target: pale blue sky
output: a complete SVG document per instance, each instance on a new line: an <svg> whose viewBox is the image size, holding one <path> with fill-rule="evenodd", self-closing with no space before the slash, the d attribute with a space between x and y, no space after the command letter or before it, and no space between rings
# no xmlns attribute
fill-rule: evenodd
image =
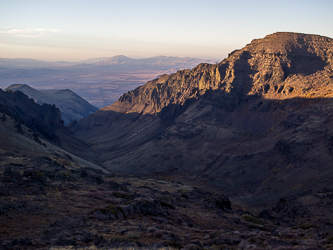
<svg viewBox="0 0 333 250"><path fill-rule="evenodd" d="M45 60L62 60L77 61L95 57L107 57L121 54L132 57L146 57L158 55L223 59L232 50L242 48L254 38L261 38L269 34L279 31L288 31L323 35L333 38L333 0L281 0L277 1L243 0L200 0L170 0L166 1L132 0L113 1L109 0L38 0L0 0L0 57L17 58L31 58Z"/></svg>

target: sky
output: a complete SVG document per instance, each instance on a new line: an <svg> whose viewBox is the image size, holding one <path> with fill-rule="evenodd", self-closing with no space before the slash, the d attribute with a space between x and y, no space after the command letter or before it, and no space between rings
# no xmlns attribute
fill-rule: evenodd
<svg viewBox="0 0 333 250"><path fill-rule="evenodd" d="M123 55L135 58L149 57L161 55L169 56L192 57L207 59L223 59L232 51L243 47L254 39L260 38L279 31L296 32L321 35L333 38L333 0L278 0L274 1L266 0L177 0L152 1L148 0L59 0L54 1L36 0L0 0L0 58L30 58L48 61L81 61L89 58L110 57L117 55Z"/></svg>

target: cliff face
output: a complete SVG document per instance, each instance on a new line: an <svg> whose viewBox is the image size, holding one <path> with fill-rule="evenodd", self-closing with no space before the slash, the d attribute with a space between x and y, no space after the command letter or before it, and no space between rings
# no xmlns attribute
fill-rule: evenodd
<svg viewBox="0 0 333 250"><path fill-rule="evenodd" d="M61 118L60 111L53 105L49 105L45 104L41 105L35 103L33 99L31 99L20 91L2 91L0 88L0 111L5 114L15 119L18 123L26 126L43 136L47 139L52 140L57 140L56 135L56 130L64 128Z"/></svg>
<svg viewBox="0 0 333 250"><path fill-rule="evenodd" d="M70 128L77 136L91 145L100 163L112 170L145 175L171 176L200 184L214 186L243 201L259 204L272 202L284 195L290 195L314 188L321 188L333 179L333 175L330 167L333 135L331 118L333 85L333 40L326 37L292 33L276 33L253 41L242 49L230 53L228 58L217 64L201 64L191 70L183 70L171 75L164 75L136 89L125 94L115 103L82 120Z"/></svg>
<svg viewBox="0 0 333 250"><path fill-rule="evenodd" d="M261 39L254 40L243 49L230 53L227 59L218 64L200 64L192 70L183 70L171 75L164 75L138 88L123 95L117 103L104 108L101 110L113 110L119 112L135 112L145 114L155 114L160 112L162 108L172 104L183 104L187 99L196 98L203 95L208 90L219 90L231 95L259 95L265 98L283 99L295 97L306 97L307 88L311 87L306 81L311 75L310 81L315 81L314 77L322 75L324 82L329 80L321 71L331 70L333 62L332 39L313 35L309 35L289 33L276 33Z"/></svg>

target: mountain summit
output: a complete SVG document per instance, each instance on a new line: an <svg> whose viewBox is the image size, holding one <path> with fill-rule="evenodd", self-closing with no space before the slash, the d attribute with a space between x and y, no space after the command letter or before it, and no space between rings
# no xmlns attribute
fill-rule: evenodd
<svg viewBox="0 0 333 250"><path fill-rule="evenodd" d="M236 199L256 205L271 204L275 202L281 197L300 193L310 189L318 189L333 181L333 173L330 166L333 159L331 155L333 133L331 120L333 105L333 39L321 36L293 33L279 32L260 39L256 39L242 49L234 51L219 64L200 64L191 70L181 70L171 75L164 75L121 96L117 102L78 122L71 130L82 140L90 144L97 157L94 160L115 171L145 175L169 176L194 183L216 187Z"/></svg>

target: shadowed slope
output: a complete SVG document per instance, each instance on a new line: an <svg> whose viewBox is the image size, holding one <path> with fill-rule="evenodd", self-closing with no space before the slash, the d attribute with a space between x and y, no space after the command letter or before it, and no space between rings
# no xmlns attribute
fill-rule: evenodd
<svg viewBox="0 0 333 250"><path fill-rule="evenodd" d="M23 124L35 131L39 133L46 138L53 141L59 141L55 133L56 130L64 128L61 118L60 111L53 105L39 105L35 103L33 99L31 99L27 96L21 92L3 91L0 88L0 111L12 117L17 120L19 124Z"/></svg>
<svg viewBox="0 0 333 250"><path fill-rule="evenodd" d="M6 88L6 90L21 91L40 104L44 104L44 103L57 105L61 112L61 117L65 125L67 125L74 121L79 120L93 113L99 109L93 106L85 100L72 91L68 89L60 90L37 90L25 84L13 84Z"/></svg>

